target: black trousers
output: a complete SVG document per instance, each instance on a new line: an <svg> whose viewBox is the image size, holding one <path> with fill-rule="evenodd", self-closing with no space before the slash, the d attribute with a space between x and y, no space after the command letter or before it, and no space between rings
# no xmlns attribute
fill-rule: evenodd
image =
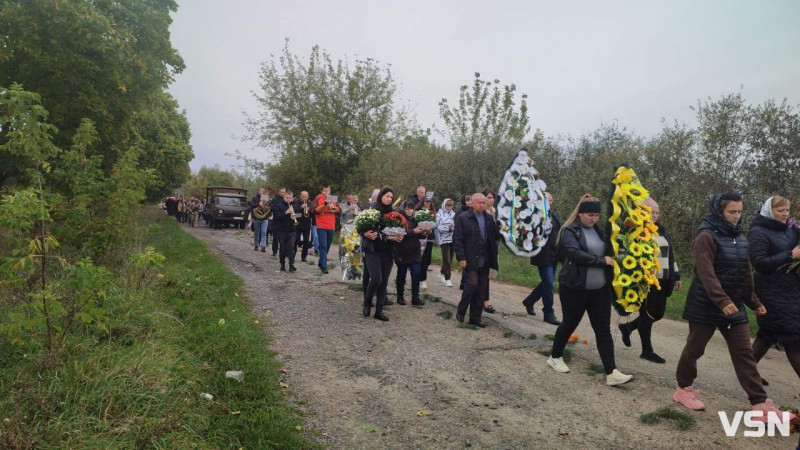
<svg viewBox="0 0 800 450"><path fill-rule="evenodd" d="M465 316L469 307L470 315L469 323L481 323L481 317L483 309L484 295L489 283L489 267L487 266L474 270L466 270L466 283L457 310L458 314Z"/></svg>
<svg viewBox="0 0 800 450"><path fill-rule="evenodd" d="M610 330L611 304L611 297L607 287L593 290L574 290L560 284L559 289L559 295L562 308L563 319L556 332L551 353L552 357L557 358L562 357L567 341L581 321L585 313L588 313L591 325L594 331L598 350L606 374L611 374L616 367L614 355L613 342Z"/></svg>
<svg viewBox="0 0 800 450"><path fill-rule="evenodd" d="M427 270L430 265L432 261L433 242L426 242L426 246L422 255L421 272L421 276L420 281L425 282L427 279Z"/></svg>
<svg viewBox="0 0 800 450"><path fill-rule="evenodd" d="M290 265L294 265L296 252L295 239L296 234L294 229L287 231L278 231L276 241L278 241L280 246L280 262L283 266L287 257Z"/></svg>
<svg viewBox="0 0 800 450"><path fill-rule="evenodd" d="M640 309L639 316L634 320L623 326L627 326L628 330L631 332L638 329L642 345L642 352L653 352L651 338L652 324L664 317L667 299L660 291L654 289L650 291L644 305Z"/></svg>
<svg viewBox="0 0 800 450"><path fill-rule="evenodd" d="M295 241L298 246L302 246L301 251L301 260L306 261L309 249L311 245L310 238L310 230L305 230L297 229L296 232L296 241Z"/></svg>
<svg viewBox="0 0 800 450"><path fill-rule="evenodd" d="M387 294L387 288L393 265L391 251L387 251L366 253L365 258L365 265L368 269L369 275L369 281L367 285L364 303L364 307L370 307L373 298L377 295L375 315L381 314Z"/></svg>

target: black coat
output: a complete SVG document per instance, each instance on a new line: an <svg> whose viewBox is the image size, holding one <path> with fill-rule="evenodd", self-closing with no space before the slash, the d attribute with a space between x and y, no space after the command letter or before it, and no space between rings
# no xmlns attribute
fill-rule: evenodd
<svg viewBox="0 0 800 450"><path fill-rule="evenodd" d="M483 216L486 222L486 239L481 235L476 215L473 209L459 214L455 218L455 228L453 240L453 246L457 261L467 261L466 271L475 271L482 267L487 267L498 270L498 242L500 235L499 230L493 217L484 211Z"/></svg>
<svg viewBox="0 0 800 450"><path fill-rule="evenodd" d="M556 212L551 210L550 213L551 214L552 228L545 245L537 255L530 257L530 264L541 267L556 266L558 262L557 256L558 250L557 242L559 231L562 225L562 223Z"/></svg>
<svg viewBox="0 0 800 450"><path fill-rule="evenodd" d="M282 199L277 202L273 202L272 209L273 218L270 222L270 224L274 224L273 232L288 232L295 229L291 220L289 212L289 204Z"/></svg>
<svg viewBox="0 0 800 450"><path fill-rule="evenodd" d="M563 261L562 267L559 272L558 279L559 284L575 290L585 290L587 274L589 267L596 267L605 269L606 279L610 279L610 266L606 265L605 256L598 256L588 252L588 246L581 225L578 220L564 227L558 245L558 258ZM605 234L599 226L595 225L594 228L601 240L605 241Z"/></svg>
<svg viewBox="0 0 800 450"><path fill-rule="evenodd" d="M420 241L420 239L426 237L421 234L416 234L412 231L418 226L413 219L406 216L406 220L408 224L408 231L401 242L393 245L393 255L394 261L398 264L405 264L422 263Z"/></svg>
<svg viewBox="0 0 800 450"><path fill-rule="evenodd" d="M778 221L768 218L756 213L751 224L748 239L750 243L749 257L755 271L754 280L754 289L762 303L766 307L767 315L757 317L760 331L764 331L780 342L787 342L800 339L800 278L796 272L788 272L783 266L792 262L791 252L798 244L799 235L798 230Z"/></svg>
<svg viewBox="0 0 800 450"><path fill-rule="evenodd" d="M300 214L300 215L297 219L298 223L297 230L308 231L311 229L311 215L313 211L313 207L310 201L306 201L305 203L308 209L308 216L306 217L303 216L303 206L304 202L298 198L295 198L292 203L295 213Z"/></svg>

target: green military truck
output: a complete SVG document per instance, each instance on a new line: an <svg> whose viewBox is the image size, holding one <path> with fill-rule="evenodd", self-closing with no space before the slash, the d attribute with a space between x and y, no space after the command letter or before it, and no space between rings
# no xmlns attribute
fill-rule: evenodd
<svg viewBox="0 0 800 450"><path fill-rule="evenodd" d="M209 227L218 228L224 224L244 229L248 218L249 208L246 189L230 187L212 186L206 188L206 206L204 211L207 221Z"/></svg>

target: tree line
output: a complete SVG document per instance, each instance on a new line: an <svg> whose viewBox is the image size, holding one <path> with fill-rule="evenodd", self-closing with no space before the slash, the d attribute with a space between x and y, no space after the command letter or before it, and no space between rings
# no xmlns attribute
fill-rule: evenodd
<svg viewBox="0 0 800 450"><path fill-rule="evenodd" d="M366 199L373 188L391 184L399 193L411 193L419 183L436 192L437 198L457 198L484 188L496 189L509 163L520 148L527 148L554 196L556 209L567 215L585 192L607 199L614 167L624 163L633 168L662 207L664 224L675 236L679 254L686 257L697 226L704 215L711 193L736 189L745 195L747 209L755 211L768 196L778 194L797 199L800 187L796 178L800 164L800 116L796 107L785 100L750 104L740 93L698 100L694 107L696 126L663 120L662 130L652 136L642 136L618 125L600 124L596 131L577 137L547 136L531 127L526 95L518 93L515 85L484 79L476 72L471 83L460 87L456 100L441 99L439 109L443 129L422 128L397 97L397 85L389 66L372 59L355 61L337 60L315 46L307 60L291 52L288 40L281 54L263 63L260 71L261 89L255 93L259 113L246 119L249 135L263 151L261 160L242 158L245 166L264 176L270 185L315 191L323 183L330 184L334 192L351 191Z"/></svg>

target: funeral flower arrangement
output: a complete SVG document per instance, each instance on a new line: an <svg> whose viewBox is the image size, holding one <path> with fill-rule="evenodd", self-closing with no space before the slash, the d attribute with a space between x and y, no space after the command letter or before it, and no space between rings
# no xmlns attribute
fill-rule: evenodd
<svg viewBox="0 0 800 450"><path fill-rule="evenodd" d="M527 153L526 149L522 149L517 155L505 174L498 192L497 219L501 234L504 238L507 247L517 256L529 257L537 254L545 245L552 228L548 202L545 197L546 183L539 178L539 173L535 168L532 160Z"/></svg>
<svg viewBox="0 0 800 450"><path fill-rule="evenodd" d="M656 240L658 229L652 221L650 207L642 203L649 195L648 191L643 187L632 169L623 166L617 169L613 182L614 190L611 200L612 213L609 218L610 226L610 241L613 252L613 267L614 277L612 283L617 303L622 306L625 312L637 312L649 293L651 286L660 287L656 274L661 270L657 257L660 250Z"/></svg>
<svg viewBox="0 0 800 450"><path fill-rule="evenodd" d="M361 235L349 224L342 226L340 233L340 262L342 266L343 280L348 280L361 279L362 275Z"/></svg>
<svg viewBox="0 0 800 450"><path fill-rule="evenodd" d="M425 231L430 231L435 227L436 223L436 218L433 213L428 210L423 209L415 212L413 217L417 224L419 228Z"/></svg>
<svg viewBox="0 0 800 450"><path fill-rule="evenodd" d="M354 220L356 231L359 235L371 230L378 231L381 217L379 211L372 209L365 209L356 216Z"/></svg>
<svg viewBox="0 0 800 450"><path fill-rule="evenodd" d="M392 211L382 216L381 220L382 224L382 233L388 236L405 236L408 226L404 216L396 211Z"/></svg>

